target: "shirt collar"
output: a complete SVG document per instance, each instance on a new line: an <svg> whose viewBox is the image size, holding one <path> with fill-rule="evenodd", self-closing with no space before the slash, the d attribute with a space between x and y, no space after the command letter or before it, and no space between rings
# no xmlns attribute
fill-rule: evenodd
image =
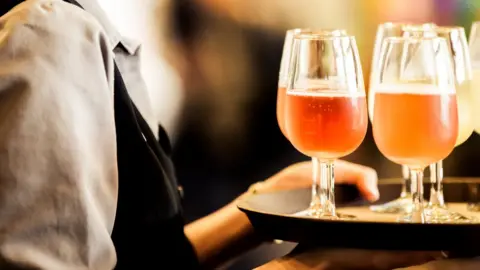
<svg viewBox="0 0 480 270"><path fill-rule="evenodd" d="M112 44L112 48L116 48L120 43L132 56L136 52L140 44L133 40L124 40L122 36L115 27L109 19L104 11L97 1L99 0L77 0L78 3L88 12L94 16L103 27Z"/></svg>

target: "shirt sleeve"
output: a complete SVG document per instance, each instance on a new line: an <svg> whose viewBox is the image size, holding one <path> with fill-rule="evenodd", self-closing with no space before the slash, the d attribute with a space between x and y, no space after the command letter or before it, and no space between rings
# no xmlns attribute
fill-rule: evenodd
<svg viewBox="0 0 480 270"><path fill-rule="evenodd" d="M110 236L115 216L118 184L113 97L113 57L108 38L96 20L83 10L60 0L26 0L0 18L0 269L45 269L54 270L87 269L113 269L116 260L114 248Z"/></svg>

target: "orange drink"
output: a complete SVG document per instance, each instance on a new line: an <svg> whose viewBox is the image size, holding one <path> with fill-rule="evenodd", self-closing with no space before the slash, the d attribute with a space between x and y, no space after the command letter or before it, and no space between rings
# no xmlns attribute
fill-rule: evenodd
<svg viewBox="0 0 480 270"><path fill-rule="evenodd" d="M286 129L289 135L289 139L296 149L308 156L312 156L322 159L335 159L346 156L356 150L363 140L367 131L368 117L365 94L324 90L318 91L314 89L309 90L289 91L286 97Z"/></svg>
<svg viewBox="0 0 480 270"><path fill-rule="evenodd" d="M387 158L396 163L409 166L411 168L423 168L447 157L453 150L458 134L458 127L457 104L455 90L447 91L438 91L432 86L412 85L404 84L392 86L383 86L375 90L375 102L373 124L373 133L375 141L379 149Z"/></svg>

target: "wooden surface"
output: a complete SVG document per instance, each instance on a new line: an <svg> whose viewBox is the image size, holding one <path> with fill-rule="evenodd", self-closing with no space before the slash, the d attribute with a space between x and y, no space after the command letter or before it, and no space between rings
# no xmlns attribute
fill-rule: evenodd
<svg viewBox="0 0 480 270"><path fill-rule="evenodd" d="M296 253L294 252L281 258L272 261L257 268L259 270L305 270L309 269L322 270L389 270L421 265L433 261L441 260L442 256L441 252L410 252L361 250L347 249L317 249ZM410 270L442 270L471 270L478 270L479 268L468 268L462 267L458 268L425 268L415 268ZM480 266L477 262L474 266L478 267ZM458 267L458 264L453 267Z"/></svg>

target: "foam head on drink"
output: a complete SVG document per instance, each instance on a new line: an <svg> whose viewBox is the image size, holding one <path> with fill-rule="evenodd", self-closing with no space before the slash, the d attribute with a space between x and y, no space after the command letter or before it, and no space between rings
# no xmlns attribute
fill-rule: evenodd
<svg viewBox="0 0 480 270"><path fill-rule="evenodd" d="M412 168L423 168L448 156L454 148L458 133L458 121L456 96L454 87L443 89L427 84L394 84L390 85L378 85L375 90L375 101L373 123L373 134L377 146L384 156L396 163L408 166Z"/></svg>
<svg viewBox="0 0 480 270"><path fill-rule="evenodd" d="M359 93L356 89L352 91L334 89L326 83L325 85L317 84L314 86L303 89L292 89L287 92L286 101L285 126L290 140L296 149L308 156L315 157L326 160L336 159L347 155L356 150L363 140L367 131L368 119L366 100L364 93Z"/></svg>

